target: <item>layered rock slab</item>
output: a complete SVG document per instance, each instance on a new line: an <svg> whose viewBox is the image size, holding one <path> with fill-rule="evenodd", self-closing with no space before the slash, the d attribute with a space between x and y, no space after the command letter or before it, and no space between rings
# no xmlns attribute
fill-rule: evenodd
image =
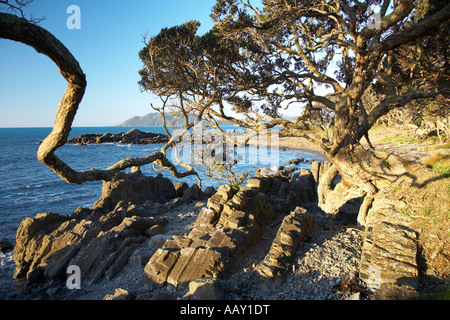
<svg viewBox="0 0 450 320"><path fill-rule="evenodd" d="M417 234L409 225L409 223L405 216L401 214L401 208L404 207L404 203L395 199L377 198L369 212L369 217L365 232L360 267L360 278L373 293L373 299L381 300L392 299L413 299L418 298L419 275L417 261L417 253L418 243Z"/></svg>
<svg viewBox="0 0 450 320"><path fill-rule="evenodd" d="M192 281L202 278L216 278L241 261L245 256L249 249L261 239L264 226L272 222L275 216L287 208L299 203L313 201L315 182L310 172L305 171L295 175L291 174L271 176L259 176L248 179L247 185L235 194L230 187L222 186L208 201L207 207L201 210L190 233L182 237L177 237L167 240L163 247L155 252L145 267L145 272L150 282L158 284L170 283L176 287L184 286ZM281 265L292 257L302 239L313 223L313 217L303 209L297 208L291 215L287 216L273 245L272 254L267 259L278 259Z"/></svg>
<svg viewBox="0 0 450 320"><path fill-rule="evenodd" d="M293 259L295 253L298 249L301 243L314 224L314 218L308 211L298 206L294 211L284 218L267 255L259 265L256 271L263 277L268 278L272 278L276 276L280 276L290 265Z"/></svg>

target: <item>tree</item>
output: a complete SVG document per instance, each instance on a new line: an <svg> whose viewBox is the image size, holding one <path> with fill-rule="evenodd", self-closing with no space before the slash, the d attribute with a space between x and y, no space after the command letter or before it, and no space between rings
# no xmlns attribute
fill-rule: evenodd
<svg viewBox="0 0 450 320"><path fill-rule="evenodd" d="M436 1L434 7L422 8L426 14L419 15L414 0L373 0L364 2L345 0L263 0L261 9L246 0L218 0L213 9L214 28L206 35L197 37L195 28L190 29L191 44L182 43L182 53L201 54L200 63L192 65L192 57L181 56L174 45L164 53L164 64L152 58L153 44L164 34L177 44L182 37L173 35L174 29L167 29L150 41L141 53L148 55L143 60L145 67L154 72L140 74L150 76L141 81L141 86L157 93L146 81L150 78L160 91L174 85L168 79L176 81L180 102L190 101L195 114L230 121L245 128L259 130L281 126L303 130L302 136L320 146L334 165L319 185L320 205L326 212L335 213L347 200L367 195L365 209L377 191L394 181L407 170L401 160L393 155L386 158L369 149L365 149L360 142L379 118L393 110L404 108L409 102L442 97L448 101L449 88L448 83L437 87L430 82L425 86L418 81L412 86L405 86L405 80L400 81L396 68L404 69L399 52L425 37L435 35L439 29L448 29L450 5ZM367 89L381 85L384 91L378 93L377 103L369 109L362 98ZM289 121L280 117L280 109L293 104L300 106L297 119ZM242 120L227 114L226 104L246 117ZM331 188L332 181L340 173L344 181L335 190ZM160 77L157 69L164 70L166 77ZM201 109L193 105L199 101L203 101ZM330 120L326 124L323 120L326 115ZM314 128L314 135L308 134Z"/></svg>
<svg viewBox="0 0 450 320"><path fill-rule="evenodd" d="M173 141L169 141L161 150L144 157L123 159L105 170L95 169L80 172L76 171L55 155L55 151L66 143L75 115L84 95L87 84L86 77L77 61L66 47L48 31L36 24L36 20L26 20L22 8L33 1L29 0L18 0L13 1L2 0L0 4L9 11L18 12L22 17L17 16L11 13L0 13L0 37L20 42L33 47L36 51L49 57L58 67L61 74L66 80L68 84L63 97L58 106L55 123L52 131L46 139L41 143L37 154L38 160L50 168L68 183L79 184L89 181L98 180L110 180L119 172L132 167L138 167L150 164L155 164L164 169L168 169L177 178L194 175L200 180L195 170L190 165L185 165L186 171L179 172L177 168L166 156L167 149L173 145Z"/></svg>
<svg viewBox="0 0 450 320"><path fill-rule="evenodd" d="M250 71L256 79L248 84L249 90L257 88L257 95L270 101L272 110L289 101L304 102L304 115L317 108L328 110L333 114L332 126L325 128L319 125L319 130L322 134L320 139L305 136L310 140L321 146L334 165L318 189L328 197L320 199L323 210L334 213L349 199L369 194L368 199L381 188L390 183L406 170L402 162L396 157L383 158L373 151L363 148L360 141L380 117L417 99L428 99L450 94L448 84L440 86L417 86L400 89L404 82L395 83L394 64L396 56L394 52L422 38L436 33L439 28L447 28L450 15L450 5L441 3L421 19L414 19L415 1L368 1L364 3L357 1L329 1L265 0L261 9L252 6L251 1L235 0L218 0L214 10L215 26L230 39L252 39L252 46L244 47L245 52L254 62ZM385 89L376 106L369 112L362 102L363 93L374 83L384 82ZM331 182L339 172L345 182L332 191ZM369 10L374 5L380 6L379 11L375 16L374 10Z"/></svg>

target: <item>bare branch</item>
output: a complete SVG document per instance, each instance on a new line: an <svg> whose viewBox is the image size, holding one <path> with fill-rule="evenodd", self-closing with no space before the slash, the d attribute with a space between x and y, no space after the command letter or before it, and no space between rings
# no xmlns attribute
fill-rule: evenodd
<svg viewBox="0 0 450 320"><path fill-rule="evenodd" d="M10 0L0 0L0 5L6 5L7 7L7 11L13 13L17 13L23 18L29 21L30 23L37 24L44 20L45 20L45 16L40 18L34 18L32 14L31 13L29 18L27 18L24 12L24 8L33 2L35 0L14 0L15 4L11 3L14 1Z"/></svg>

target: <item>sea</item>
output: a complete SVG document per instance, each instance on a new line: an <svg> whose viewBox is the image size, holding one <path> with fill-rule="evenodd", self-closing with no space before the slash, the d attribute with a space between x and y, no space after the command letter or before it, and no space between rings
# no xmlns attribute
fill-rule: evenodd
<svg viewBox="0 0 450 320"><path fill-rule="evenodd" d="M96 200L101 197L102 181L90 182L79 185L72 185L65 182L46 166L38 162L36 155L40 144L53 128L0 128L0 241L7 241L14 245L17 229L24 218L29 217L35 217L37 213L53 212L68 216L78 207L92 207ZM160 150L163 145L153 144L149 145L111 144L83 145L67 144L57 150L56 155L76 170L85 170L93 168L105 169L123 158L144 156ZM285 161L300 157L306 160L321 160L320 156L296 150L282 150L277 153L264 155L271 161L254 161L254 155L259 151L255 150L243 150L243 154L247 153L247 160L239 161L234 168L237 172L248 172L250 177L261 166L276 165L273 160L276 155L278 165L284 165ZM0 252L0 299L7 299L17 288L17 284L12 278L15 267L13 259L13 252ZM93 133L99 134L127 132L134 128L122 127L73 127L69 139L82 134ZM197 179L192 176L180 179L175 179L168 170L160 172L175 183L184 181L190 185L197 183ZM201 175L203 188L211 186L217 188L224 183L209 179ZM136 127L142 131L148 131L158 133L164 133L163 127ZM154 171L151 165L142 167L142 172L149 176L156 176L159 172ZM310 169L311 164L301 163L300 168Z"/></svg>

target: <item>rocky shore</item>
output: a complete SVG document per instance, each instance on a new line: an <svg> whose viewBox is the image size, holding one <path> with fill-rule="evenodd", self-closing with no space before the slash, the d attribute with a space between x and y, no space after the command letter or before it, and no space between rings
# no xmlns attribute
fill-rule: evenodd
<svg viewBox="0 0 450 320"><path fill-rule="evenodd" d="M84 134L68 140L68 143L73 144L85 145L88 144L116 143L125 144L159 144L166 143L170 140L167 135L150 132L143 132L137 129L132 129L126 133L120 132L122 133L114 134L109 133L101 134Z"/></svg>
<svg viewBox="0 0 450 320"><path fill-rule="evenodd" d="M292 159L287 170L282 167L277 171L260 168L238 192L225 186L203 190L183 183L174 184L161 176L148 177L138 172L122 173L110 182L104 182L101 197L92 208L79 208L69 216L48 212L23 220L18 230L14 256L16 267L15 276L25 282L21 291L12 295L9 299L96 300L187 300L191 299L266 300L417 299L438 288L447 286L448 245L439 230L416 224L406 212L419 212L424 204L405 193L415 187L415 195L421 195L421 199L436 198L436 212L449 209L445 199L437 199L442 182L432 171L421 177L402 177L388 190L376 196L369 211L366 228L358 227L356 218L362 199L350 200L332 220L317 207L317 185L330 164L314 162L311 170L298 169L296 165L304 159ZM80 288L72 291L67 285L70 265L80 269Z"/></svg>
<svg viewBox="0 0 450 320"><path fill-rule="evenodd" d="M11 299L130 299L202 299L214 292L213 297L223 299L341 299L364 290L363 284L348 291L347 283L356 280L363 233L355 225L337 221L331 223L315 207L315 190L317 182L309 170L296 171L291 169L250 178L246 186L237 193L223 185L219 190L201 190L195 185L189 187L183 183L174 184L162 177L147 177L137 172L119 175L114 181L104 183L102 196L92 209L80 208L67 217L54 213L45 213L24 220L18 230L14 258L17 266L15 276L26 280L25 289ZM69 290L66 285L67 267L77 265L81 271L81 290Z"/></svg>

